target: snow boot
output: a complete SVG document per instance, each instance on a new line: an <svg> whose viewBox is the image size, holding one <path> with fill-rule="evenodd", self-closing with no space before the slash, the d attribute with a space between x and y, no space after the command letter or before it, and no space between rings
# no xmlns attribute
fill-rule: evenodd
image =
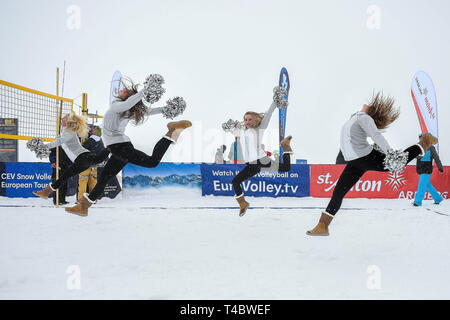
<svg viewBox="0 0 450 320"><path fill-rule="evenodd" d="M44 188L44 189L37 191L33 191L32 193L41 198L46 199L47 199L51 192L56 191L51 187L51 183Z"/></svg>
<svg viewBox="0 0 450 320"><path fill-rule="evenodd" d="M171 122L167 124L167 126L169 130L166 134L165 137L172 141L172 142L176 143L181 132L185 129L192 126L191 122L187 120L180 120L182 121Z"/></svg>
<svg viewBox="0 0 450 320"><path fill-rule="evenodd" d="M314 236L328 236L329 232L328 227L331 222L333 218L334 217L323 211L320 220L315 228L311 230L306 232L307 235Z"/></svg>
<svg viewBox="0 0 450 320"><path fill-rule="evenodd" d="M87 197L87 194L84 194L84 195L76 205L72 207L65 208L65 212L66 211L73 214L86 217L88 214L88 208L95 202L91 202Z"/></svg>
<svg viewBox="0 0 450 320"><path fill-rule="evenodd" d="M243 195L244 194L240 195L242 196L236 197L236 199L240 207L240 209L239 216L241 217L245 214L247 209L248 209L249 205L249 204L245 199Z"/></svg>
<svg viewBox="0 0 450 320"><path fill-rule="evenodd" d="M438 139L431 134L429 133L423 133L421 136L419 141L418 143L423 149L425 153L430 147L438 142Z"/></svg>
<svg viewBox="0 0 450 320"><path fill-rule="evenodd" d="M291 154L293 153L292 149L290 145L290 142L292 138L292 136L288 136L280 142L281 147L283 148L283 153L287 153Z"/></svg>

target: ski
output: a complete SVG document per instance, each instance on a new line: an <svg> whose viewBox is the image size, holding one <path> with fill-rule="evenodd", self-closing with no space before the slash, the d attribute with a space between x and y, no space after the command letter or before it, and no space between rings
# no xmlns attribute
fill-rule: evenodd
<svg viewBox="0 0 450 320"><path fill-rule="evenodd" d="M281 142L285 137L285 132L287 113L287 108L283 109L279 109L279 142ZM284 99L288 99L290 86L289 76L286 68L284 67L283 67L280 72L279 81L279 86L285 88L287 91ZM283 150L281 146L280 147L280 161L282 161Z"/></svg>

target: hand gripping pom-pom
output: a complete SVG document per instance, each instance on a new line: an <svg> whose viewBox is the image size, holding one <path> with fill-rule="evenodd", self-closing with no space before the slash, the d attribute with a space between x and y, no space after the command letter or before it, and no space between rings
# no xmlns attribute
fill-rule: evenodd
<svg viewBox="0 0 450 320"><path fill-rule="evenodd" d="M143 93L142 102L145 104L152 104L160 100L160 99L165 92L166 91L162 86L163 83L164 85L164 79L161 75L157 74L152 74L148 76L144 82L144 87L142 91Z"/></svg>
<svg viewBox="0 0 450 320"><path fill-rule="evenodd" d="M274 87L273 92L274 92L273 99L273 100L276 104L278 108L283 109L287 108L288 104L288 100L284 98L286 97L287 91L285 88L277 86L278 87Z"/></svg>
<svg viewBox="0 0 450 320"><path fill-rule="evenodd" d="M386 156L383 163L385 169L392 173L398 173L402 172L405 168L408 160L408 153L401 150L389 150L386 154Z"/></svg>
<svg viewBox="0 0 450 320"><path fill-rule="evenodd" d="M166 118L168 118L172 119L183 113L186 108L186 103L182 97L175 97L167 101L167 105L163 107L162 111L162 115Z"/></svg>
<svg viewBox="0 0 450 320"><path fill-rule="evenodd" d="M372 145L372 146L374 150L375 150L381 153L385 154L385 153L381 148L379 145L375 144Z"/></svg>

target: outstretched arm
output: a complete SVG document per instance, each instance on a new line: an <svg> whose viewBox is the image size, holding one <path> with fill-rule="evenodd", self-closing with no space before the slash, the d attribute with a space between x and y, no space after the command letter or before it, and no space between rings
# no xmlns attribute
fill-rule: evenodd
<svg viewBox="0 0 450 320"><path fill-rule="evenodd" d="M374 121L371 117L367 115L360 118L361 119L360 123L361 127L372 140L386 153L387 153L387 151L391 149L390 145L381 133L376 126Z"/></svg>
<svg viewBox="0 0 450 320"><path fill-rule="evenodd" d="M73 134L72 133L68 131L64 131L63 133L55 138L55 140L45 145L50 149L51 149L61 145L64 143L68 142L72 137ZM75 134L76 136L76 133Z"/></svg>
<svg viewBox="0 0 450 320"><path fill-rule="evenodd" d="M135 105L141 100L143 95L142 91L139 91L139 92L131 96L126 100L125 101L115 100L111 103L110 107L114 112L118 113L126 111L130 109Z"/></svg>
<svg viewBox="0 0 450 320"><path fill-rule="evenodd" d="M269 108L264 115L264 116L259 127L259 128L264 129L266 129L268 126L274 110L276 109L276 104L274 101Z"/></svg>
<svg viewBox="0 0 450 320"><path fill-rule="evenodd" d="M159 114L163 112L163 108L162 107L159 107L155 108L149 108L148 113L150 115Z"/></svg>

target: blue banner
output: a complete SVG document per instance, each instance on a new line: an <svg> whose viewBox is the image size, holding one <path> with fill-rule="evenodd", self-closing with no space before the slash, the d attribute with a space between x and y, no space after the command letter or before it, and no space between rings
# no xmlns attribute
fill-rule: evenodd
<svg viewBox="0 0 450 320"><path fill-rule="evenodd" d="M200 164L190 163L160 163L156 168L146 168L128 163L123 169L122 174L122 187L125 189L129 188L142 189L166 187L177 187L200 188L202 182L200 174Z"/></svg>
<svg viewBox="0 0 450 320"><path fill-rule="evenodd" d="M262 171L251 179L245 181L241 184L244 194L248 196L263 197L306 197L310 195L310 170L309 165L302 165L292 164L290 172L284 172ZM202 195L231 196L235 195L232 183L233 178L243 169L245 165L233 164L202 164L200 167L202 179Z"/></svg>
<svg viewBox="0 0 450 320"><path fill-rule="evenodd" d="M35 163L13 162L7 162L0 165L1 172L0 170L1 177L0 184L1 182L0 194L9 197L37 197L31 193L44 188L51 182L51 167L50 163Z"/></svg>

